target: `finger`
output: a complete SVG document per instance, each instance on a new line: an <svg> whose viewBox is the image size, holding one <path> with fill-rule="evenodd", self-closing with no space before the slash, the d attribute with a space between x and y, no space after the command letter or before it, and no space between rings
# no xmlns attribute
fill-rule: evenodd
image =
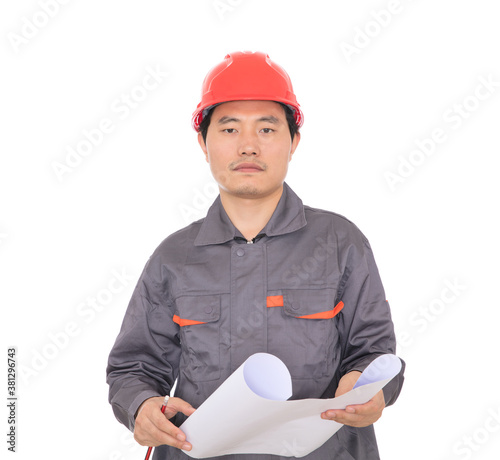
<svg viewBox="0 0 500 460"><path fill-rule="evenodd" d="M381 412L385 406L385 402L382 390L374 396L371 400L364 404L354 405L347 406L345 410L349 413L353 414L357 414L370 416L371 414L375 414Z"/></svg>
<svg viewBox="0 0 500 460"><path fill-rule="evenodd" d="M330 410L326 411L321 414L321 418L334 421L345 424L345 422L359 422L362 418L366 417L365 415L349 413L344 410L336 409L338 410Z"/></svg>
<svg viewBox="0 0 500 460"><path fill-rule="evenodd" d="M338 409L325 411L326 418L347 420L352 421L358 420L358 418L363 417L372 418L382 412L383 407L373 401L370 401L366 403L361 405L352 405L348 406L343 410Z"/></svg>
<svg viewBox="0 0 500 460"><path fill-rule="evenodd" d="M180 442L184 442L186 440L186 436L179 428L169 421L165 410L165 415L160 411L154 413L153 418L153 422L157 429ZM175 409L171 408L175 415L178 411ZM169 408L169 405L166 407Z"/></svg>
<svg viewBox="0 0 500 460"><path fill-rule="evenodd" d="M379 404L374 401L370 401L366 403L358 405L350 405L345 408L345 412L349 414L354 414L358 415L367 416L379 412L381 408L380 404Z"/></svg>
<svg viewBox="0 0 500 460"><path fill-rule="evenodd" d="M345 408L345 412L352 414L369 415L380 412L385 406L385 401L384 396L382 391L379 391L373 398L364 404L360 404L350 405Z"/></svg>
<svg viewBox="0 0 500 460"><path fill-rule="evenodd" d="M166 444L184 450L191 450L192 447L190 443L186 442L186 436L181 430L166 419L161 412L159 417L155 416L151 419L146 419L141 422L140 425L136 424L136 428L134 432L134 437L141 445L156 446Z"/></svg>
<svg viewBox="0 0 500 460"><path fill-rule="evenodd" d="M336 422L356 427L363 427L375 423L382 415L383 408L366 411L366 408L363 408L363 412L359 411L360 406L352 408L356 412L349 412L347 410L330 410L320 414L323 419L336 421Z"/></svg>
<svg viewBox="0 0 500 460"><path fill-rule="evenodd" d="M342 424L351 426L356 427L360 427L367 426L375 422L375 420L372 421L370 418L363 415L355 414L350 414L343 410L336 410L334 411L327 411L321 414L321 417L326 420L331 420Z"/></svg>
<svg viewBox="0 0 500 460"><path fill-rule="evenodd" d="M179 412L183 413L185 415L190 416L195 410L189 403L180 398L175 397L171 397L168 401L166 407L165 414L169 414L166 416L169 418ZM170 416L170 412L172 415Z"/></svg>

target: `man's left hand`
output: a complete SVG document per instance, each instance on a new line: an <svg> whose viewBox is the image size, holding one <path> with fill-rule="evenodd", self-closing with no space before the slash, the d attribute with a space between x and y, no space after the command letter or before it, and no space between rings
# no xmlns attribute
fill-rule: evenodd
<svg viewBox="0 0 500 460"><path fill-rule="evenodd" d="M343 410L338 409L325 411L321 415L321 419L332 420L339 423L355 427L364 427L373 424L380 418L385 407L385 398L381 389L371 400L364 404L360 405L352 405L348 406ZM356 371L352 371L343 376L336 391L335 398L351 390L361 374L361 372Z"/></svg>

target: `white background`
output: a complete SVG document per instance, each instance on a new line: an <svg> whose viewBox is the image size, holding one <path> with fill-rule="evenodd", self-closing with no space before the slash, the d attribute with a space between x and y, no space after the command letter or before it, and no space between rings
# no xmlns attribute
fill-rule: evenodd
<svg viewBox="0 0 500 460"><path fill-rule="evenodd" d="M2 352L12 345L18 349L18 460L50 456L54 459L142 459L146 449L136 445L126 429L117 423L107 402L106 362L136 281L149 255L166 236L202 216L214 198L214 184L189 122L206 72L232 50L263 50L288 71L305 115L302 140L291 164L287 181L307 205L335 211L355 222L371 241L392 309L399 345L398 354L407 361L406 381L398 403L387 409L376 427L382 460L494 459L500 450L500 398L498 394L498 262L499 258L498 177L500 102L500 36L498 3L492 0L310 1L281 0L161 1L68 1L49 8L41 1L2 2L0 17L1 86L0 257ZM85 135L106 122L112 127L70 171L58 177L53 165L66 163L68 148L82 148ZM445 139L426 155L411 152L438 128ZM166 74L154 90L139 88L150 68ZM136 95L135 107L126 113L120 95ZM392 188L387 180L388 172L401 178ZM7 433L7 411L1 419L1 433ZM98 298L96 312L89 304L91 298ZM400 166L411 158L418 166Z"/></svg>

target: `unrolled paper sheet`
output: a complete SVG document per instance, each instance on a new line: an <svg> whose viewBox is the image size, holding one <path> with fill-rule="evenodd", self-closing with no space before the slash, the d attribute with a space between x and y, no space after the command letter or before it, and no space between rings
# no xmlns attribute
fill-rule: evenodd
<svg viewBox="0 0 500 460"><path fill-rule="evenodd" d="M317 449L342 427L340 423L321 419L320 414L328 409L343 409L349 405L366 403L392 379L401 370L401 361L396 356L388 354L378 357L364 371L351 391L339 397L330 399L309 399L286 401L292 394L292 381L288 370L285 365L279 358L267 353L257 353L248 358L180 427L193 447L191 451L184 451L188 455L195 458L204 458L236 453L252 453L302 457Z"/></svg>

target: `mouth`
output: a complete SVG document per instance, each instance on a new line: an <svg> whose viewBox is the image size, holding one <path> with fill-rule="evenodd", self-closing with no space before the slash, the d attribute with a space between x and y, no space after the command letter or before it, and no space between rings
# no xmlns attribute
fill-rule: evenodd
<svg viewBox="0 0 500 460"><path fill-rule="evenodd" d="M258 172L260 172L264 170L264 168L259 165L255 163L245 162L247 163L240 163L232 170L246 173Z"/></svg>

